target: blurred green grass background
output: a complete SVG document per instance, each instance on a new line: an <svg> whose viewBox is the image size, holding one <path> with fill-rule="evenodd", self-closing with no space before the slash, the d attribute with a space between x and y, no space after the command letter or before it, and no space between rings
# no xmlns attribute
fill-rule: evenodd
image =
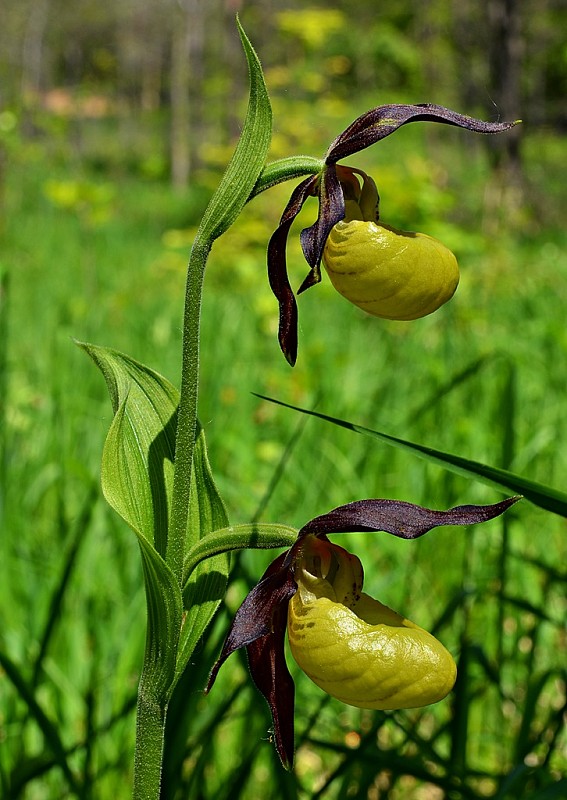
<svg viewBox="0 0 567 800"><path fill-rule="evenodd" d="M1 113L2 193L0 328L0 517L2 525L0 600L0 785L6 798L126 798L130 791L135 691L143 649L144 598L135 539L104 505L98 487L99 457L112 414L103 383L72 338L110 345L154 367L178 384L184 273L193 232L231 151L230 145L201 140L198 166L185 190L171 188L163 155L168 121L158 112L90 118L33 108L31 136L17 111ZM277 308L266 281L265 248L293 186L284 185L254 200L211 253L206 282L200 412L217 481L233 523L259 518L298 526L338 504L365 497L395 497L438 508L500 499L498 493L360 437L260 401L253 391L508 469L563 490L566 470L567 235L565 229L564 141L548 127L527 129L523 145L524 195L518 203L492 168L483 140L447 127L410 126L349 162L371 173L379 185L383 221L438 236L457 253L462 282L453 301L431 317L408 324L369 319L334 293L326 281L300 297L299 364L291 371L276 347ZM173 701L168 736L164 798L207 798L555 798L565 796L567 763L565 653L566 521L522 502L503 519L469 531L440 528L415 544L391 540L385 535L354 535L340 543L356 551L366 567L366 590L438 635L458 659L460 678L451 700L429 709L388 714L350 709L324 696L301 673L297 677L297 767L294 776L281 772L268 740L269 716L236 655L226 664L210 697L201 692L232 613L272 556L251 552L240 557L224 607ZM317 156L354 117L376 104L405 98L365 92L348 99L317 88L318 72L268 69L275 114L274 158L300 151ZM306 205L290 239L289 262L294 287L306 273L296 234L316 213L315 203ZM290 78L301 90L287 96Z"/></svg>

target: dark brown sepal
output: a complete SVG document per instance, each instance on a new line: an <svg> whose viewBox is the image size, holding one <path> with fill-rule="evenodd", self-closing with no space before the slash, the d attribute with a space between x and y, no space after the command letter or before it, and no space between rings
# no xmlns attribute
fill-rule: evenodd
<svg viewBox="0 0 567 800"><path fill-rule="evenodd" d="M501 514L521 498L516 496L492 505L463 505L444 511L431 510L405 501L382 499L372 499L357 501L341 506L308 522L299 532L298 539L310 534L325 536L330 533L338 533L376 531L383 531L404 539L416 539L435 527L446 525L471 525L487 521Z"/></svg>
<svg viewBox="0 0 567 800"><path fill-rule="evenodd" d="M247 595L233 619L219 658L213 667L205 691L210 691L220 668L226 659L239 648L246 647L255 641L273 632L279 604L288 602L297 589L290 568L283 564L288 552L282 554L271 563L259 582Z"/></svg>
<svg viewBox="0 0 567 800"><path fill-rule="evenodd" d="M342 220L345 215L345 203L342 188L337 175L336 165L332 164L321 173L319 189L319 208L317 220L313 225L302 230L300 237L302 248L306 261L311 266L311 271L299 289L298 294L320 281L320 267L324 246L330 232L336 223Z"/></svg>
<svg viewBox="0 0 567 800"><path fill-rule="evenodd" d="M267 259L268 267L268 275L270 286L279 303L279 329L278 336L281 349L291 366L295 364L297 356L297 305L293 291L290 285L287 272L286 247L289 231L294 220L301 209L306 199L313 194L318 181L318 176L314 175L304 180L295 188L281 218L280 223L269 242Z"/></svg>
<svg viewBox="0 0 567 800"><path fill-rule="evenodd" d="M359 117L333 141L327 153L326 163L331 164L366 148L385 138L402 126L417 121L436 122L456 126L474 132L486 134L493 134L505 131L514 126L516 122L493 123L482 121L466 115L460 114L442 106L431 104L390 104L374 108Z"/></svg>
<svg viewBox="0 0 567 800"><path fill-rule="evenodd" d="M273 721L274 743L278 754L284 767L289 770L293 764L294 752L294 683L285 660L285 636L289 598L279 604L274 613L274 628L273 632L253 642L247 647L247 651L251 675L257 687L269 704Z"/></svg>

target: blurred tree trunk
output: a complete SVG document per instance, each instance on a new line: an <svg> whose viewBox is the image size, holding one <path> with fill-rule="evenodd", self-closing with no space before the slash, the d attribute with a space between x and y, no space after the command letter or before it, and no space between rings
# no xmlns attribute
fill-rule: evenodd
<svg viewBox="0 0 567 800"><path fill-rule="evenodd" d="M523 20L524 0L487 0L487 18L489 33L489 60L491 93L502 120L515 120L521 116L521 84L524 49ZM496 230L502 220L512 225L521 221L525 204L525 191L521 152L522 125L518 125L506 134L487 138L487 144L493 169L492 179L487 187L486 204L486 227ZM489 111L495 111L493 105Z"/></svg>
<svg viewBox="0 0 567 800"><path fill-rule="evenodd" d="M514 120L524 116L523 104L534 100L528 93L535 77L526 73L527 41L534 36L533 14L535 1L539 4L548 0L470 0L452 0L452 42L457 74L457 83L464 109L468 112L492 120ZM481 140L488 153L491 174L486 184L483 228L490 233L496 233L502 226L511 227L525 223L529 195L523 168L521 146L524 130L521 124L503 134L485 137ZM538 24L546 27L547 21L538 18Z"/></svg>
<svg viewBox="0 0 567 800"><path fill-rule="evenodd" d="M38 0L29 7L29 15L26 20L21 51L21 100L23 104L22 111L22 131L24 135L32 135L34 131L30 110L38 101L41 91L45 86L47 71L45 67L45 38L48 24L50 9L50 0Z"/></svg>
<svg viewBox="0 0 567 800"><path fill-rule="evenodd" d="M50 0L38 0L31 5L26 22L22 46L22 94L24 98L31 93L37 97L42 87L44 52L44 42L49 18L50 6Z"/></svg>
<svg viewBox="0 0 567 800"><path fill-rule="evenodd" d="M172 28L170 90L171 122L170 137L171 177L173 185L178 188L186 187L198 156L198 147L201 127L203 70L205 35L205 3L201 0L181 0L176 5L176 13Z"/></svg>
<svg viewBox="0 0 567 800"><path fill-rule="evenodd" d="M154 111L160 108L160 96L162 85L162 65L163 59L162 40L156 36L154 40L146 41L146 45L145 56L142 61L141 65L140 86L140 102L141 108L145 111Z"/></svg>
<svg viewBox="0 0 567 800"><path fill-rule="evenodd" d="M487 52L481 32L485 24L485 16L483 12L483 7L479 7L478 0L453 0L451 6L452 23L450 33L453 44L453 50L456 67L456 85L463 112L474 114L482 103L479 95L485 88L488 82L487 71Z"/></svg>
<svg viewBox="0 0 567 800"><path fill-rule="evenodd" d="M495 92L495 100L503 119L512 120L520 117L521 99L521 81L524 46L522 27L523 0L488 0L488 20L490 35L490 49L489 53L491 86L491 90ZM503 169L516 181L521 180L521 156L520 151L521 127L517 127L504 137L490 137L490 146L495 167Z"/></svg>
<svg viewBox="0 0 567 800"><path fill-rule="evenodd" d="M227 88L230 98L229 102L221 104L219 123L220 133L230 140L237 138L240 132L242 121L238 106L233 102L246 96L247 78L247 72L245 62L243 64L243 53L235 22L236 16L242 10L243 0L223 0L223 25L224 29L219 37L219 41L223 49L220 55L220 61L226 74L230 77L230 82ZM254 42L257 48L261 48L261 42Z"/></svg>

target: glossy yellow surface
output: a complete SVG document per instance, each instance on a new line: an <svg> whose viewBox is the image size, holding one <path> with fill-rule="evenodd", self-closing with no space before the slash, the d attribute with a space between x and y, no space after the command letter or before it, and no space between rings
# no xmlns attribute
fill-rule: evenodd
<svg viewBox="0 0 567 800"><path fill-rule="evenodd" d="M323 261L332 283L340 294L371 315L394 320L412 320L431 314L452 297L458 285L459 273L457 262L452 252L436 239L425 234L401 231L378 222L354 219L340 222L332 229L324 248Z"/></svg>
<svg viewBox="0 0 567 800"><path fill-rule="evenodd" d="M362 568L357 558L341 548L327 543L326 547L331 548L330 557L310 554L296 572L298 590L291 600L288 615L288 635L292 653L299 666L321 689L345 703L356 707L383 710L419 707L442 700L453 687L456 676L456 666L450 654L432 635L361 591L362 583Z"/></svg>

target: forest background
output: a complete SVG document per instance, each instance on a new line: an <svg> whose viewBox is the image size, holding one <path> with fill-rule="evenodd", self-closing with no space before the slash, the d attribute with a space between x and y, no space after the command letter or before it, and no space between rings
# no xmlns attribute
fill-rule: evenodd
<svg viewBox="0 0 567 800"><path fill-rule="evenodd" d="M292 372L276 348L277 308L265 278L265 248L290 192L285 185L253 201L213 251L206 281L200 411L217 481L233 522L259 518L296 525L339 504L364 497L397 497L438 508L501 499L497 492L360 436L268 405L252 395L254 391L514 471L563 489L567 465L565 434L567 263L565 148L567 77L566 8L563 0L399 0L395 3L127 0L106 4L85 0L2 0L0 53L0 794L12 798L127 798L132 765L134 703L143 647L144 600L135 539L103 504L98 484L100 454L111 412L100 377L72 343L72 337L122 349L178 383L182 294L187 255L197 224L232 152L245 111L248 77L233 19L238 12L261 59L274 109L273 159L301 152L318 157L346 124L371 107L388 102L432 102L489 120L522 119L511 135L484 139L440 126L411 126L351 161L377 180L385 222L437 236L456 252L462 269L462 286L446 310L408 326L364 318L324 284L301 297L300 359ZM453 701L430 710L389 715L348 709L298 678L298 755L295 775L281 773L268 742L268 715L237 659L217 693L205 699L200 692L234 609L270 558L250 552L236 562L232 587L172 718L165 797L563 797L567 764L565 654L565 521L524 501L506 519L464 536L443 528L410 552L402 543L359 537L369 592L436 632L459 659L460 680ZM296 286L305 272L297 241L291 241L290 266ZM298 222L309 224L314 209L306 208Z"/></svg>

